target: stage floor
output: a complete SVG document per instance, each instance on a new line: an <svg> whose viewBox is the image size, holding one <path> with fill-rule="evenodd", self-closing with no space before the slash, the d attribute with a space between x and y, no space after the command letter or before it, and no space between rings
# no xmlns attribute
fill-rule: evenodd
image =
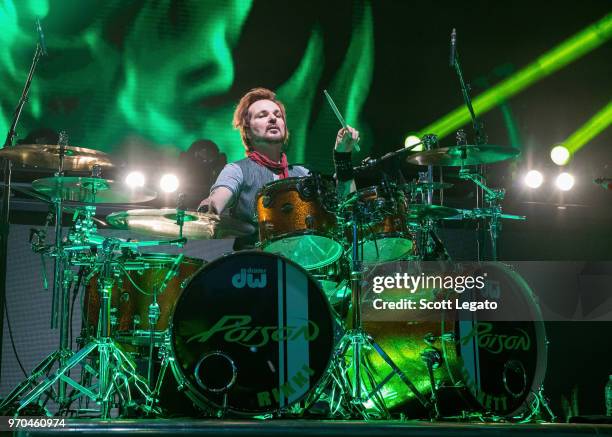
<svg viewBox="0 0 612 437"><path fill-rule="evenodd" d="M479 423L461 423L410 421L371 421L279 420L256 421L248 420L200 420L174 419L136 420L88 420L66 419L66 428L20 430L16 435L32 435L41 436L69 432L74 435L85 433L89 436L113 434L113 436L139 434L150 436L189 435L225 436L290 436L294 437L309 436L408 436L412 437L429 436L536 436L579 436L612 435L612 425L586 424L561 424L543 423L539 424Z"/></svg>

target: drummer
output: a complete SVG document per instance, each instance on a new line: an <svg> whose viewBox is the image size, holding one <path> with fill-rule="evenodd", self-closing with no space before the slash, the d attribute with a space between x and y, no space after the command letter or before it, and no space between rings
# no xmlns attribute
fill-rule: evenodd
<svg viewBox="0 0 612 437"><path fill-rule="evenodd" d="M253 224L253 235L237 239L234 246L235 250L252 248L257 241L256 198L258 191L265 185L278 179L307 176L309 172L305 167L289 165L284 149L289 137L286 121L285 107L273 91L265 88L255 88L246 93L239 101L233 116L233 127L239 130L247 157L238 161L225 165L211 189L210 195L200 203L198 210L221 214L229 207L231 217ZM354 146L359 140L359 132L350 127L340 129L337 135L333 154L336 173L338 195L342 197L355 190L351 160L351 153Z"/></svg>

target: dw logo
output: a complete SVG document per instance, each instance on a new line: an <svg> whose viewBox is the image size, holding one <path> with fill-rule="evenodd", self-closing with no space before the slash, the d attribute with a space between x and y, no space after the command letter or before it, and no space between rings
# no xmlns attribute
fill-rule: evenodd
<svg viewBox="0 0 612 437"><path fill-rule="evenodd" d="M264 288L267 284L267 275L265 269L250 269L242 268L239 273L235 274L232 278L232 285L236 288L243 288L247 286L250 288Z"/></svg>

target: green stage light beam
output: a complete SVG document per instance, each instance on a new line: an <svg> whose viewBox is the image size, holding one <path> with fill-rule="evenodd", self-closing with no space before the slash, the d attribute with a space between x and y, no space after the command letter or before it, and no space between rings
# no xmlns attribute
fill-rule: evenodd
<svg viewBox="0 0 612 437"><path fill-rule="evenodd" d="M563 42L558 46L541 56L534 62L530 64L499 84L484 92L474 99L472 103L476 114L482 115L502 102L518 93L539 80L551 74L600 46L612 37L612 12L598 21ZM430 133L436 134L440 138L447 136L470 121L470 115L466 107L461 106L440 119L423 128L417 135L421 136Z"/></svg>
<svg viewBox="0 0 612 437"><path fill-rule="evenodd" d="M610 101L603 109L596 114L582 126L567 138L567 140L562 143L569 151L572 155L583 147L592 139L608 127L612 122L612 101Z"/></svg>

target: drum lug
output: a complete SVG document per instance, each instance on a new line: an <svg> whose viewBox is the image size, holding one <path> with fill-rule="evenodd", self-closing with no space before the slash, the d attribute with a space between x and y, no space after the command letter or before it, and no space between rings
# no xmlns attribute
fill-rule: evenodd
<svg viewBox="0 0 612 437"><path fill-rule="evenodd" d="M262 204L264 208L269 208L272 202L272 199L270 195L266 195L262 196Z"/></svg>
<svg viewBox="0 0 612 437"><path fill-rule="evenodd" d="M281 210L282 212L286 214L292 212L294 209L294 205L291 203L286 203L282 205Z"/></svg>
<svg viewBox="0 0 612 437"><path fill-rule="evenodd" d="M315 224L315 218L311 215L307 215L305 218L305 224L308 229L313 229Z"/></svg>
<svg viewBox="0 0 612 437"><path fill-rule="evenodd" d="M269 236L273 235L275 226L274 227L274 223L267 221L263 221L262 223L263 227L261 229L264 235L263 239L267 239Z"/></svg>

